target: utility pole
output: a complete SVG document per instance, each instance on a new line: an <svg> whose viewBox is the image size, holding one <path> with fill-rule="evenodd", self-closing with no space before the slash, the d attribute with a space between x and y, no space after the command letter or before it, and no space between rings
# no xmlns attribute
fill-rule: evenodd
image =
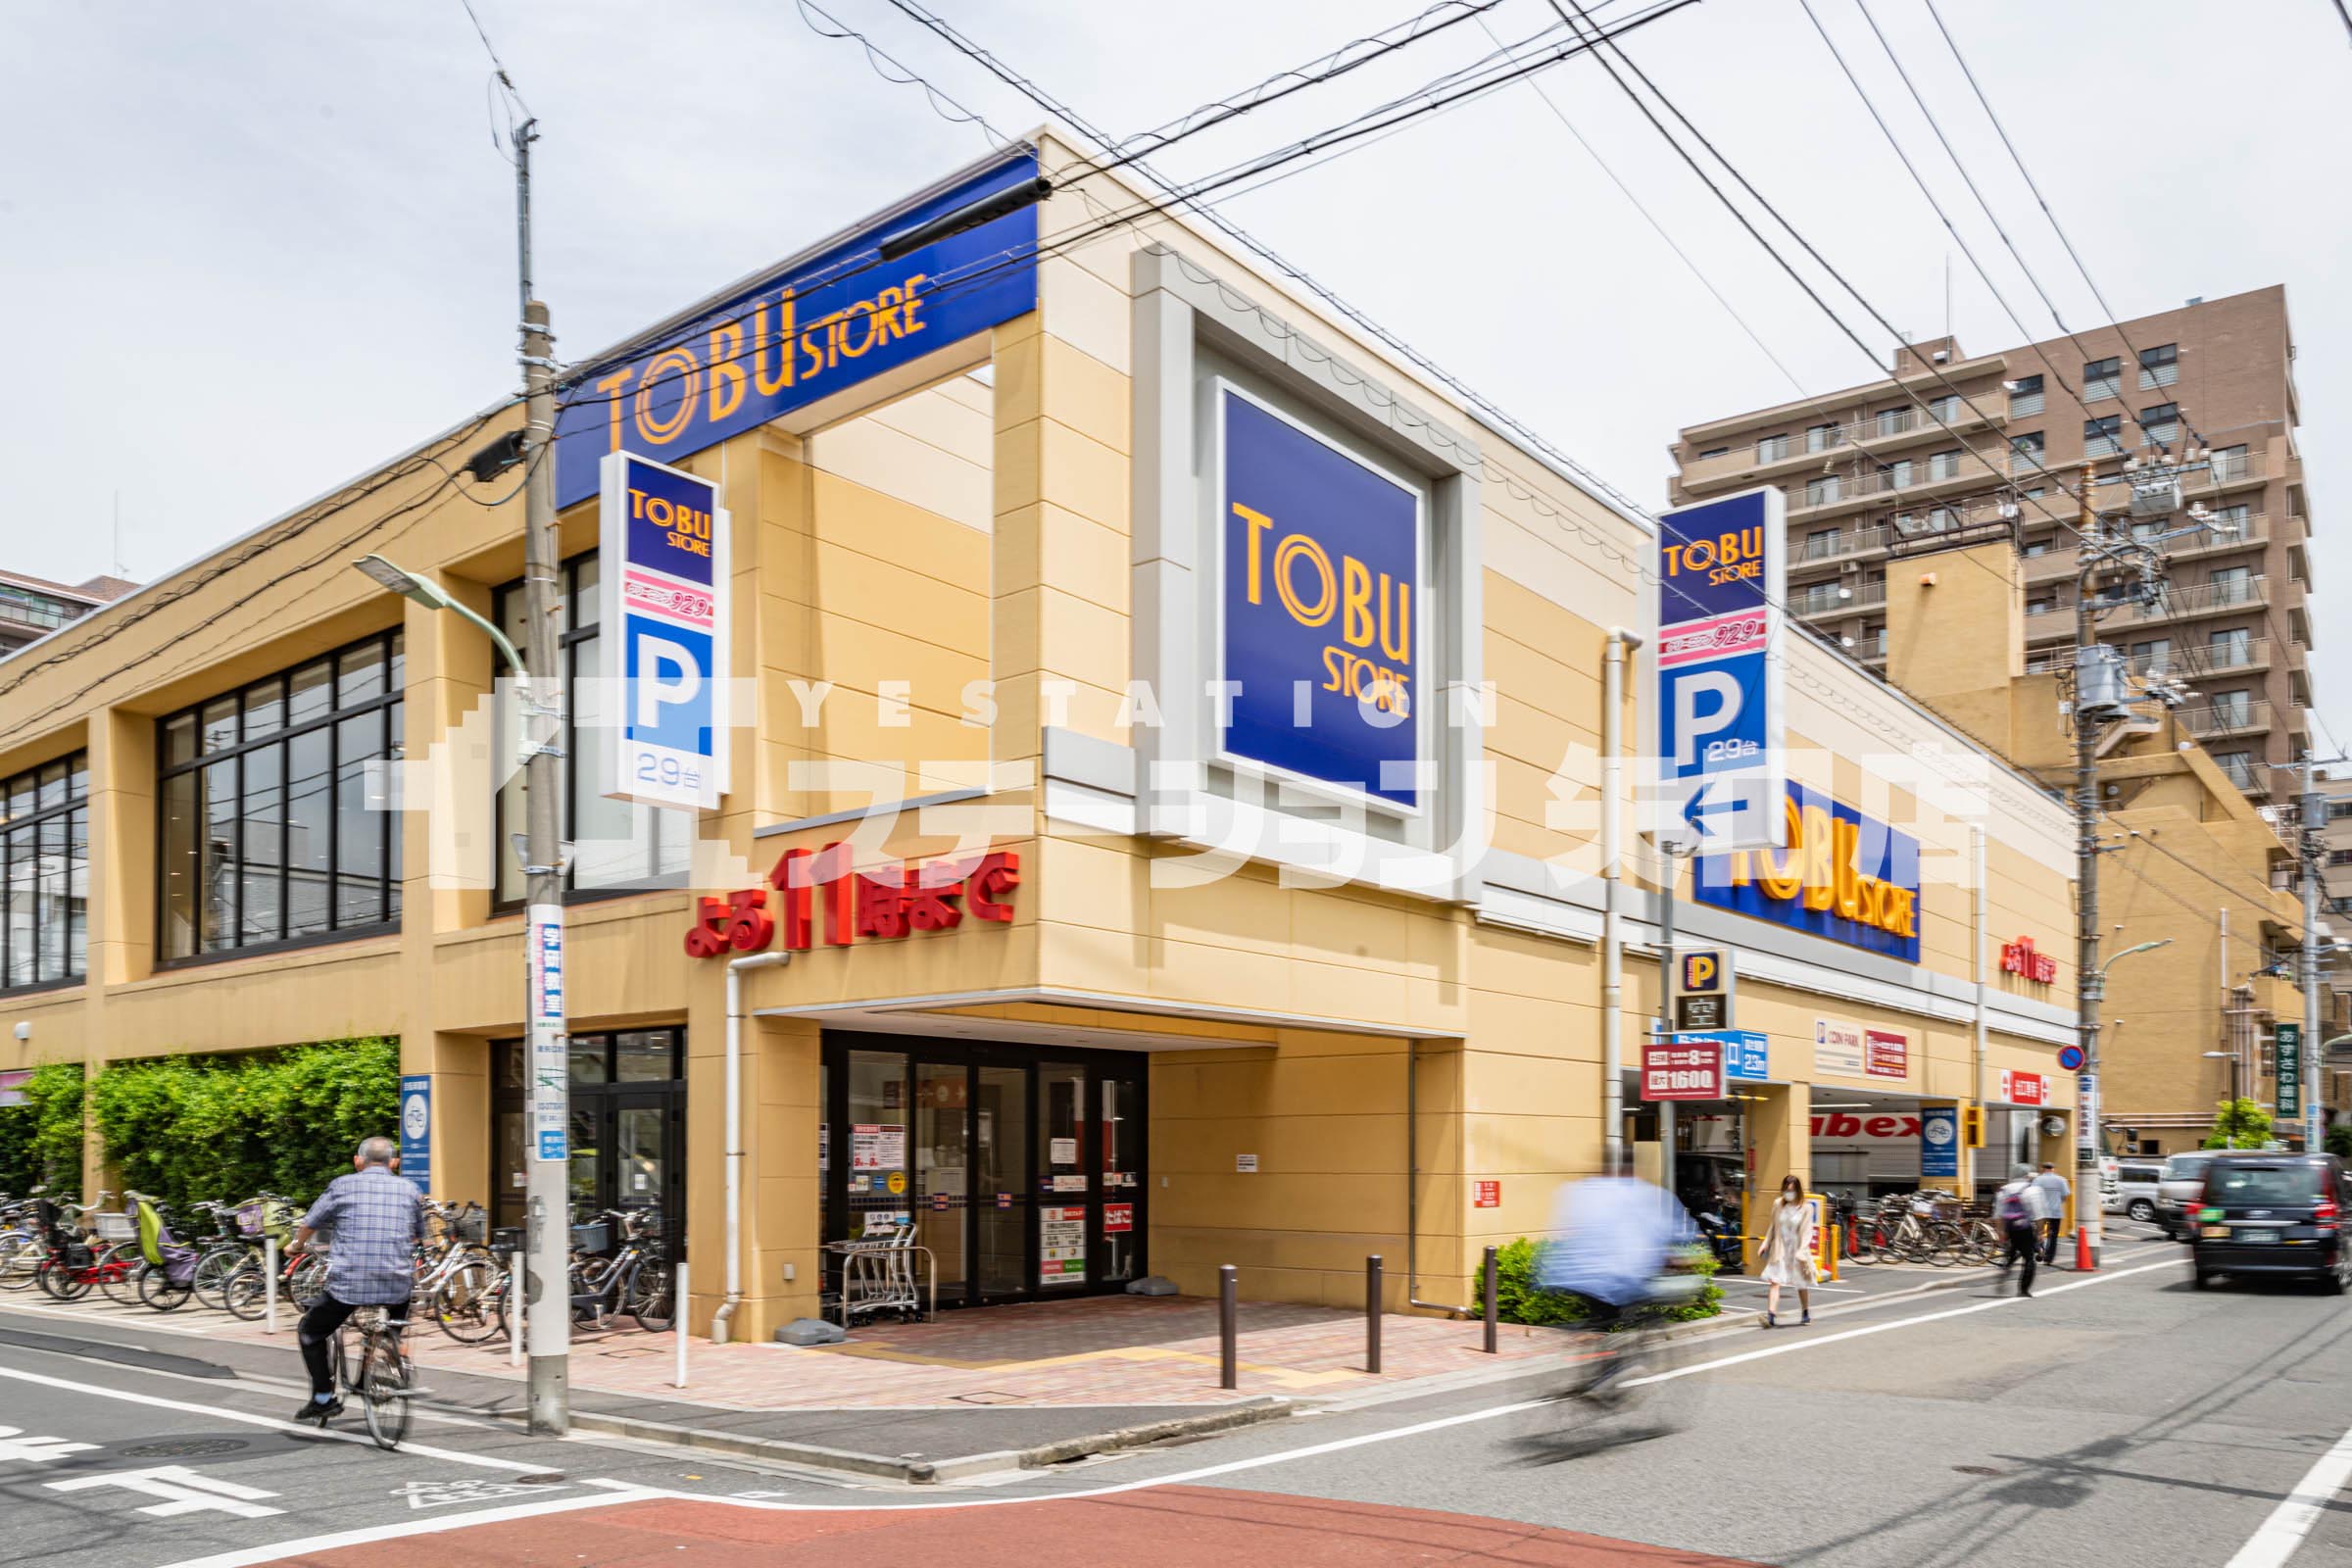
<svg viewBox="0 0 2352 1568"><path fill-rule="evenodd" d="M2325 833L2328 809L2325 798L2316 788L2313 758L2307 747L2301 759L2300 826L2297 848L2300 867L2304 933L2298 959L2304 1006L2299 1070L2299 1093L2302 1097L2305 1152L2316 1153L2324 1149L2324 1113L2320 1092L2321 1023L2318 936L2322 874L2326 861Z"/></svg>
<svg viewBox="0 0 2352 1568"><path fill-rule="evenodd" d="M2084 1061L2079 1079L2076 1197L2079 1262L2089 1269L2097 1268L2103 1239L2098 1159L2100 1144L2099 1039L2104 978L2099 958L2099 849L2097 840L2096 727L2083 706L2085 679L2096 644L2091 578L2108 562L2093 497L2095 467L2086 461L2079 471L2079 519L2083 563L2078 578L2076 661L2074 702L2079 894L2079 1041Z"/></svg>
<svg viewBox="0 0 2352 1568"><path fill-rule="evenodd" d="M535 298L532 284L529 159L536 120L528 120L514 134L517 202L520 360L526 403L523 442L525 511L524 635L525 689L519 695L528 748L525 765L526 1000L533 1106L527 1179L526 1281L527 1422L534 1435L562 1435L568 1430L569 1280L568 1140L570 1116L564 985L564 895L557 767L564 693L559 664L560 557L555 501L555 365L548 308Z"/></svg>

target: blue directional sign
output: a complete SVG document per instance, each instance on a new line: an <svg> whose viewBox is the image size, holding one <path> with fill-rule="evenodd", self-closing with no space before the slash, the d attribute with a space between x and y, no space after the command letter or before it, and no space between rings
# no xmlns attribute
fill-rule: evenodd
<svg viewBox="0 0 2352 1568"><path fill-rule="evenodd" d="M1660 518L1658 630L1650 657L1657 755L1651 831L1706 853L1786 845L1781 784L1785 773L1780 646L1785 589L1785 499L1778 489L1765 488L1668 513Z"/></svg>
<svg viewBox="0 0 2352 1568"><path fill-rule="evenodd" d="M1754 1082L1765 1082L1770 1080L1768 1039L1762 1031L1736 1030L1681 1031L1673 1037L1678 1042L1713 1041L1721 1045L1726 1079Z"/></svg>

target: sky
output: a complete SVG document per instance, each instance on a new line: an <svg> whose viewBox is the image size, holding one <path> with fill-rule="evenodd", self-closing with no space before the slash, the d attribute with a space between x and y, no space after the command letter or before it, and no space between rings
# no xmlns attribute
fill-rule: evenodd
<svg viewBox="0 0 2352 1568"><path fill-rule="evenodd" d="M11 0L0 70L0 307L15 353L0 379L0 566L74 582L120 565L134 579L161 574L371 467L514 389L514 195L483 47L460 0L260 0L204 8L157 0ZM1859 348L1778 270L1591 60L1569 61L1230 201L1221 210L1646 507L1662 505L1679 426L1883 375L1893 338L1846 295L1833 296ZM849 27L1004 133L1022 134L1045 117L884 0L473 0L542 132L534 163L537 276L566 359L585 355L986 152L987 133L876 72ZM2352 144L2339 114L2352 52L2331 0L1936 0L2097 286L2125 318L2283 281L2295 334L2308 493L2319 528L2330 529L2352 403L2352 306L2338 276L2352 246ZM1944 157L1868 26L1866 3L2034 274L2077 328L2104 315L2025 188L1920 0L1808 0L2027 328L2014 327L1889 150L1796 0L1702 0L1627 36L1631 57L1899 332L1926 338L1950 327L1973 353L2056 334L2048 314ZM1188 0L1181 6L1004 0L927 0L963 31L1116 136L1130 135L1413 15L1417 0ZM1337 123L1455 69L1557 23L1548 0L1504 0L1388 58L1188 139L1157 161L1168 175L1194 179ZM2352 635L2328 630L2313 653L2323 727L2352 745ZM1663 241L1595 157L1646 207L1707 281ZM1640 1L1586 2L1612 21Z"/></svg>

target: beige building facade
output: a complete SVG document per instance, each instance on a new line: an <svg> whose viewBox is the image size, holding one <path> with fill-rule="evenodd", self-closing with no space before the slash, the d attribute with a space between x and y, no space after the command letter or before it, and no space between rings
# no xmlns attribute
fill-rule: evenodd
<svg viewBox="0 0 2352 1568"><path fill-rule="evenodd" d="M2296 433L2300 414L2284 287L2273 286L1994 353L1970 355L1949 337L1903 346L1887 380L1686 426L1673 448L1675 499L1691 502L1762 482L1787 491L1790 610L1815 632L1882 668L1887 656L1886 590L1892 554L1908 542L1992 520L2012 507L2022 528L2026 615L2019 633L2031 668L2064 663L2075 633L2075 503L2062 489L2084 461L2096 462L2103 486L2145 465L2183 462L2182 498L2234 530L2176 544L2172 587L2161 604L2109 618L2100 631L2140 673L2180 677L2193 693L2179 721L2255 800L2292 801L2293 781L2278 769L2311 750L2312 525Z"/></svg>
<svg viewBox="0 0 2352 1568"><path fill-rule="evenodd" d="M1467 1303L1481 1248L1544 1231L1558 1183L1600 1164L1612 996L1630 1140L1654 1169L1662 1138L1636 1072L1657 999L1658 878L1626 766L1618 812L1602 809L1607 752L1645 744L1638 659L1608 713L1611 630L1654 624L1650 528L1244 255L1171 218L1105 225L1141 195L1099 174L1034 208L1038 235L964 275L1032 280L983 327L951 335L947 286L870 260L883 236L973 186L1031 176L1024 162L977 166L582 366L590 459L631 449L715 483L728 520L732 739L715 808L675 812L611 799L598 502L564 507L568 944L572 1184L583 1204L666 1202L694 1267L692 1325L707 1328L726 1293L730 1184L737 1200L738 1338L824 1309L834 1243L911 1226L958 1305L1119 1289L1150 1273L1200 1294L1230 1262L1252 1298L1359 1301L1365 1254L1387 1256L1393 1307ZM432 1186L516 1223L528 1143L514 700L476 628L380 592L346 563L378 552L505 626L520 627L518 476L445 477L518 422L505 404L0 662L0 793L39 867L24 929L32 966L1 995L0 1069L395 1034L405 1072L429 1079ZM1786 652L1792 780L1917 843L1916 962L1697 902L1681 909L1681 940L1732 955L1740 1027L1763 1037L1752 1078L1675 1138L1735 1185L1812 1169L1819 1101L1872 1115L1995 1103L2013 1153L2072 1148L2070 852L2059 804L1918 704L1795 638ZM1373 779L1247 738L1250 681L1310 709L1329 681L1349 700L1338 744L1401 747L1405 771ZM745 426L718 426L787 375L773 343L826 389ZM1803 898L1837 869L1827 849L1757 867ZM817 315L816 266L855 270L859 308ZM2042 979L1998 969L1997 948L2024 939L2056 960ZM1376 565L1374 506L1402 520L1406 565ZM1603 904L1615 867L1626 957L1609 975ZM887 311L899 358L869 373L841 351L875 349ZM1049 133L1034 154L1051 171L1077 155ZM1955 1186L1999 1162L1963 1151Z"/></svg>

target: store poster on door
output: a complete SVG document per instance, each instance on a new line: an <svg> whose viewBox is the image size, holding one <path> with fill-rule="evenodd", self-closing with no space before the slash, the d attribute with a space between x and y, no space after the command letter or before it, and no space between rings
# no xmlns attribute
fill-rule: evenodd
<svg viewBox="0 0 2352 1568"><path fill-rule="evenodd" d="M1049 1287L1083 1280L1086 1272L1087 1211L1084 1205L1045 1206L1039 1210L1040 1285Z"/></svg>
<svg viewBox="0 0 2352 1568"><path fill-rule="evenodd" d="M1133 1204L1129 1202L1106 1202L1103 1206L1103 1229L1106 1235L1126 1234L1133 1231Z"/></svg>
<svg viewBox="0 0 2352 1568"><path fill-rule="evenodd" d="M1908 1040L1904 1034L1867 1027L1863 1032L1865 1065L1868 1076L1902 1079L1908 1076Z"/></svg>
<svg viewBox="0 0 2352 1568"><path fill-rule="evenodd" d="M877 1171L900 1170L906 1168L906 1127L902 1124L858 1124L853 1127L851 1170L856 1171Z"/></svg>

